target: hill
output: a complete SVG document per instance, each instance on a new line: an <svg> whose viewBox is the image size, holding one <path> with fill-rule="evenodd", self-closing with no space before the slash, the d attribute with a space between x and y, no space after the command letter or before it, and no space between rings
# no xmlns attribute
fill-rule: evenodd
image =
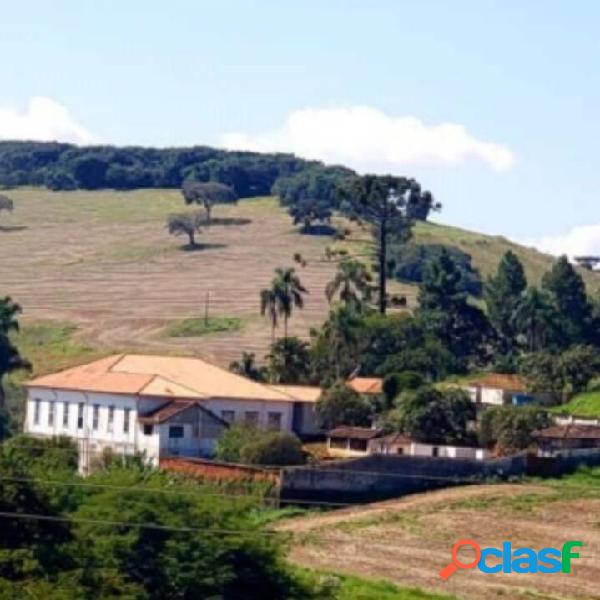
<svg viewBox="0 0 600 600"><path fill-rule="evenodd" d="M93 191L54 192L35 188L19 188L9 192L15 203L15 212L0 214L0 293L10 295L23 306L23 342L37 370L47 370L101 351L145 349L152 351L199 354L226 365L244 350L255 352L261 358L272 339L269 324L259 313L258 291L270 282L274 268L294 264L293 255L299 252L308 263L304 268L296 265L309 292L304 310L296 311L290 322L290 334L306 336L310 327L320 326L329 309L323 291L335 270L335 264L325 258L325 249L332 244L332 238L300 234L273 197L242 200L235 206L216 206L214 215L220 223L200 234L201 248L194 252L182 250L183 239L168 236L165 225L167 215L185 209L179 190ZM487 236L437 224L419 223L415 231L415 242L453 244L472 255L474 263L485 277L493 271L502 253L510 248L520 256L532 281L537 281L552 262L551 257L501 238ZM336 244L355 250L369 243L369 234L353 224L342 223L353 230L347 240ZM414 306L416 287L395 282L393 288L406 294ZM600 275L585 272L589 287L597 289ZM52 340L52 352L41 352L40 340ZM208 302L209 324L203 323Z"/></svg>

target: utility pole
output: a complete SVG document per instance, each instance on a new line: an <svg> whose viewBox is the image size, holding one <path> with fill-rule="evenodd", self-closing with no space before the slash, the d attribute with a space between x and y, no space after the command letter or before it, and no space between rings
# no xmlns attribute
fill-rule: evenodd
<svg viewBox="0 0 600 600"><path fill-rule="evenodd" d="M210 293L210 292L211 291L207 291L205 299L205 307L204 318L205 326L208 326L209 316Z"/></svg>

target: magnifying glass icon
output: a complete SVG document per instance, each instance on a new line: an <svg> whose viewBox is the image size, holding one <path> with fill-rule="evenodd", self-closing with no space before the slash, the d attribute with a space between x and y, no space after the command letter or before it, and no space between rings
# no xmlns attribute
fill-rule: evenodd
<svg viewBox="0 0 600 600"><path fill-rule="evenodd" d="M444 580L446 580L459 569L470 569L476 566L479 562L481 558L481 548L478 543L473 540L467 539L463 539L455 543L451 550L452 561L440 571L439 576ZM471 547L475 552L475 560L468 562L463 562L458 559L458 552L465 547Z"/></svg>

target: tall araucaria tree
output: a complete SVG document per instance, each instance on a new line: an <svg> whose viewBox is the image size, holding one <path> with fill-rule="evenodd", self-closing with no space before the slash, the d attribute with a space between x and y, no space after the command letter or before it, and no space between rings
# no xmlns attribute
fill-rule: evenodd
<svg viewBox="0 0 600 600"><path fill-rule="evenodd" d="M429 192L422 192L420 186L415 180L402 177L369 175L354 179L340 190L342 200L341 207L351 218L371 225L375 243L375 266L378 276L378 306L380 313L385 314L388 303L387 292L388 248L390 241L405 242L410 237L412 228L414 222L408 204L413 207L419 205L419 196L423 196L428 204L434 201Z"/></svg>

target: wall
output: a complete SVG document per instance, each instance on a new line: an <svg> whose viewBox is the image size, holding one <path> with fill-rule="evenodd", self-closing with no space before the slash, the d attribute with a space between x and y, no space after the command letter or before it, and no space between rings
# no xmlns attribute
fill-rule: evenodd
<svg viewBox="0 0 600 600"><path fill-rule="evenodd" d="M209 399L202 403L207 409L211 411L218 417L222 417L222 411L235 411L235 421L244 421L244 416L246 411L257 411L259 414L259 427L266 429L267 427L268 412L277 412L281 413L281 431L292 431L293 402L264 401L256 400L213 399Z"/></svg>
<svg viewBox="0 0 600 600"><path fill-rule="evenodd" d="M475 482L492 477L504 478L522 475L526 468L524 456L481 461L477 460L450 458L430 458L410 456L372 455L366 457L320 464L313 466L284 468L282 473L281 494L282 500L305 500L339 502L367 502L400 496L411 493L463 483L467 480Z"/></svg>

